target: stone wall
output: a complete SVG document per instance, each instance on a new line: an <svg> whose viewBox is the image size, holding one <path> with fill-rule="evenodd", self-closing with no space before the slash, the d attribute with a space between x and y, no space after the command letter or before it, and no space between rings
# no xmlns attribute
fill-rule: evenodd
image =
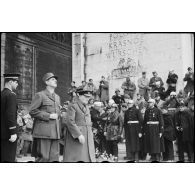
<svg viewBox="0 0 195 195"><path fill-rule="evenodd" d="M79 85L83 78L87 80L93 77L95 85L99 85L99 80L102 75L106 76L110 84L110 95L114 93L115 88L120 88L122 83L127 75L131 76L131 78L137 86L137 81L140 76L142 71L146 70L148 79L152 77L152 71L156 70L165 83L166 81L169 69L174 69L179 77L177 89L180 89L184 87L183 78L188 66L194 67L193 57L192 34L162 33L89 33L81 34L80 32L80 44L73 45L73 50L79 51L78 58L73 52L73 78ZM78 73L86 72L84 76L78 75L76 71L76 69L86 69ZM81 48L83 48L87 51L82 53ZM72 37L75 37L74 33Z"/></svg>

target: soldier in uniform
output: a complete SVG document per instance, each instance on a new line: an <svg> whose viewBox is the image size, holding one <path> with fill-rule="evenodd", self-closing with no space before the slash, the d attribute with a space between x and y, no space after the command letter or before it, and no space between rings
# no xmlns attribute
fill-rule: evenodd
<svg viewBox="0 0 195 195"><path fill-rule="evenodd" d="M18 85L19 74L4 74L5 82L5 86L2 92L1 93L1 162L15 162L17 143L17 104L16 95L13 91L14 89L15 91Z"/></svg>
<svg viewBox="0 0 195 195"><path fill-rule="evenodd" d="M63 162L80 162L78 161L87 162L94 162L96 161L95 156L95 150L94 145L93 134L91 126L91 117L89 109L87 104L91 96L91 91L89 91L81 89L77 89L77 94L78 96L75 102L69 105L67 112L67 125L68 129L66 132L64 145L64 149Z"/></svg>
<svg viewBox="0 0 195 195"><path fill-rule="evenodd" d="M163 115L164 125L164 134L163 132L164 141L165 151L163 153L163 160L168 162L172 162L174 160L174 156L173 141L175 141L176 137L175 136L175 132L173 118L170 112L169 113L166 106L162 106L164 107L161 110Z"/></svg>
<svg viewBox="0 0 195 195"><path fill-rule="evenodd" d="M193 149L194 133L194 129L192 129L193 125L192 117L191 116L189 112L185 109L185 105L184 102L180 102L179 106L179 110L175 113L175 121L174 119L176 130L176 134L178 146L179 161L184 161L184 152L186 151L188 155L188 161L191 162L193 161Z"/></svg>
<svg viewBox="0 0 195 195"><path fill-rule="evenodd" d="M124 120L125 136L126 140L126 145L129 149L130 155L126 154L132 159L129 160L138 161L139 159L139 152L141 148L140 145L140 139L142 136L142 127L143 119L140 111L134 106L134 102L133 100L129 100L128 105L128 109L125 113Z"/></svg>
<svg viewBox="0 0 195 195"><path fill-rule="evenodd" d="M59 161L59 142L61 131L60 123L61 119L60 104L60 97L55 93L55 89L57 86L57 79L59 78L52 73L46 73L43 77L43 81L46 85L46 89L42 91L37 93L32 101L29 114L34 118L33 137L34 137L33 148L33 154L36 158L36 162L54 162Z"/></svg>
<svg viewBox="0 0 195 195"><path fill-rule="evenodd" d="M160 153L163 152L164 152L164 144L162 136L164 128L164 123L162 114L160 110L154 106L155 104L155 100L153 99L149 99L148 104L149 104L148 107L149 107L146 111L144 117L144 123L143 121L144 129L144 144L145 144L144 148L145 152L151 154L151 160L154 161L160 161Z"/></svg>

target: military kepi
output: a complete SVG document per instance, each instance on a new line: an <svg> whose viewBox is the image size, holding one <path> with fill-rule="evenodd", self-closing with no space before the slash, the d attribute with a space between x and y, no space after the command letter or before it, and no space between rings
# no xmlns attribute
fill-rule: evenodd
<svg viewBox="0 0 195 195"><path fill-rule="evenodd" d="M92 92L88 90L83 90L82 88L78 88L80 89L77 89L76 93L80 94L78 95L83 95L89 97L92 95Z"/></svg>
<svg viewBox="0 0 195 195"><path fill-rule="evenodd" d="M57 81L58 77L59 76L57 76L52 73L46 73L43 77L42 79L43 81L44 82L51 78L54 78L52 77L56 78Z"/></svg>
<svg viewBox="0 0 195 195"><path fill-rule="evenodd" d="M22 76L20 74L16 73L6 73L8 74L3 74L4 78L7 79L17 80L18 81L20 76Z"/></svg>

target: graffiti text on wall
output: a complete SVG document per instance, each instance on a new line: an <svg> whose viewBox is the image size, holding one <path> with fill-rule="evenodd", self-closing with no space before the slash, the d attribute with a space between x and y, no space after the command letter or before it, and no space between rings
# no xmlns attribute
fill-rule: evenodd
<svg viewBox="0 0 195 195"><path fill-rule="evenodd" d="M130 57L137 56L140 54L142 47L143 38L143 34L139 33L140 34L132 33L134 34L128 33L111 33L109 39L108 48L108 52L106 55L108 59L125 58Z"/></svg>

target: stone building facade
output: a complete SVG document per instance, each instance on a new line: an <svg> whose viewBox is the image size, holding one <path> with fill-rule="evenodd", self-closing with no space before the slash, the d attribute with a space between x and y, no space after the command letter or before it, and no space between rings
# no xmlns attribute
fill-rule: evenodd
<svg viewBox="0 0 195 195"><path fill-rule="evenodd" d="M58 87L56 91L60 96L63 102L69 98L67 92L70 83L72 79L72 33L2 33L1 36L1 90L3 89L4 83L3 74L5 73L16 72L21 74L21 76L17 92L17 95L19 103L27 106L30 104L33 97L36 92L41 90L45 88L44 84L42 80L43 75L48 72L52 72L59 76Z"/></svg>
<svg viewBox="0 0 195 195"><path fill-rule="evenodd" d="M92 77L97 87L99 85L99 81L102 75L106 77L110 85L110 95L113 95L116 88L121 88L121 84L125 80L126 76L130 76L137 86L137 81L143 70L147 72L147 77L152 78L152 71L156 70L165 83L165 89L166 87L166 80L170 69L174 69L176 74L179 76L177 90L182 89L185 84L183 81L184 76L187 71L187 67L194 67L194 38L193 34L187 33L113 33L73 33L72 38L72 45L73 73L72 77L78 86L82 80L87 80Z"/></svg>

